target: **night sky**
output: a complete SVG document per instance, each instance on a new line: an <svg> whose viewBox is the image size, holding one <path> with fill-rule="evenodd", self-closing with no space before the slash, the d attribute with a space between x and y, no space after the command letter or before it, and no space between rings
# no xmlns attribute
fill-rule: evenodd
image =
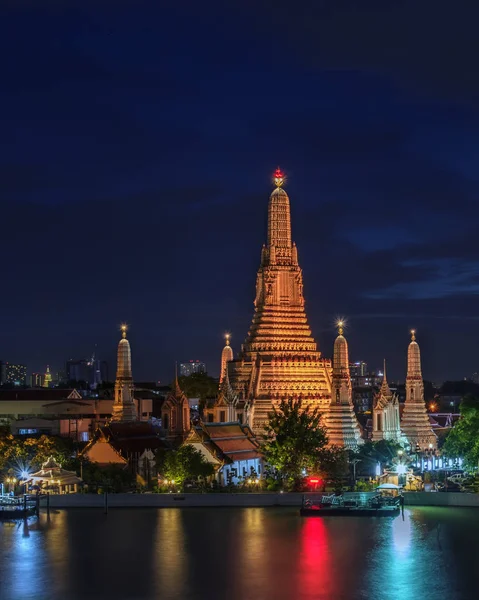
<svg viewBox="0 0 479 600"><path fill-rule="evenodd" d="M479 169L479 47L477 2L426 0L205 1L5 2L0 9L0 200L1 230L0 359L27 364L29 370L61 369L65 359L88 356L97 343L99 356L114 364L120 322L129 322L135 379L170 381L176 359L202 358L217 376L224 331L231 330L235 352L244 339L252 316L255 280L265 233L272 170L279 165L287 172L293 229L304 274L306 305L313 333L324 356L332 356L335 316L346 316L351 360L366 360L373 368L388 358L390 378L404 378L410 327L417 327L425 377L438 381L469 376L479 368Z"/></svg>

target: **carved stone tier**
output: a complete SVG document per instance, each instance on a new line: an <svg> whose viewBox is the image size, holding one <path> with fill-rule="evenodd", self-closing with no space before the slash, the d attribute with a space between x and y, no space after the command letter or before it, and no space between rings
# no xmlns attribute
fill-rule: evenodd
<svg viewBox="0 0 479 600"><path fill-rule="evenodd" d="M332 391L330 404L325 419L329 441L329 445L335 445L354 450L363 442L360 428L354 410L352 399L352 389L349 366L348 343L342 334L343 323L339 323L339 334L335 341L333 357Z"/></svg>
<svg viewBox="0 0 479 600"><path fill-rule="evenodd" d="M248 421L255 433L261 433L273 406L282 400L291 398L302 399L304 405L318 406L327 409L331 396L331 362L322 358L308 324L304 305L302 271L298 264L297 247L291 240L290 208L288 195L278 186L270 196L268 219L268 245L263 247L256 283L255 311L250 329L237 359L228 363L230 383L239 399L247 401L249 408Z"/></svg>
<svg viewBox="0 0 479 600"><path fill-rule="evenodd" d="M406 381L406 399L401 420L401 428L413 452L418 445L421 450L425 450L430 448L437 449L437 439L432 429L427 412L424 397L424 389L421 369L420 350L415 338L415 333L413 330L412 335L412 340L408 348L408 365Z"/></svg>

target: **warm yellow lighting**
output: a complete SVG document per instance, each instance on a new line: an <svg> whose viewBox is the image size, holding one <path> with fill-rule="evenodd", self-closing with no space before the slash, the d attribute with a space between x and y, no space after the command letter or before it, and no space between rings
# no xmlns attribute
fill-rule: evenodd
<svg viewBox="0 0 479 600"><path fill-rule="evenodd" d="M248 484L252 484L253 482L253 480L252 479L248 479Z"/></svg>
<svg viewBox="0 0 479 600"><path fill-rule="evenodd" d="M345 325L346 327L346 322L344 318L339 318L336 322L336 327L337 325L339 335L342 335L344 331Z"/></svg>
<svg viewBox="0 0 479 600"><path fill-rule="evenodd" d="M260 480L258 479L256 479L256 484L259 484L260 482Z"/></svg>
<svg viewBox="0 0 479 600"><path fill-rule="evenodd" d="M416 330L414 329L412 329L410 333L411 333L411 337L412 341L415 341L416 337L415 339Z"/></svg>
<svg viewBox="0 0 479 600"><path fill-rule="evenodd" d="M126 338L126 333L128 328L126 324L124 323L122 324L121 325L122 337L125 338Z"/></svg>

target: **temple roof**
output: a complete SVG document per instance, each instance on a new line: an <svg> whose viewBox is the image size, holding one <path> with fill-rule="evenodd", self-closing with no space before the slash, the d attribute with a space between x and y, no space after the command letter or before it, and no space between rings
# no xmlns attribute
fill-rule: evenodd
<svg viewBox="0 0 479 600"><path fill-rule="evenodd" d="M130 453L141 453L147 450L153 450L162 447L169 447L167 443L159 437L155 429L150 423L142 422L110 422L109 424L98 428L95 433L94 437L84 449L81 454L85 454L92 445L102 439L112 445L120 454L124 455Z"/></svg>
<svg viewBox="0 0 479 600"><path fill-rule="evenodd" d="M230 463L238 460L242 460L260 458L259 445L254 437L250 428L239 423L202 423L194 428L185 443L199 441L205 445L215 457L223 462Z"/></svg>

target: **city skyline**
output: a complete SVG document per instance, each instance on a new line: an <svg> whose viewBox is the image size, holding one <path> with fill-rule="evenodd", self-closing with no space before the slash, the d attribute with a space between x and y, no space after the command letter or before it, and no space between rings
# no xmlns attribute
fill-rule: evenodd
<svg viewBox="0 0 479 600"><path fill-rule="evenodd" d="M197 356L218 375L223 331L231 331L235 353L243 342L250 323L260 245L265 242L270 175L278 164L287 172L295 241L299 250L309 322L323 357L332 356L335 316L346 315L351 358L379 366L386 357L391 379L405 378L408 331L416 327L422 350L424 376L429 380L458 379L478 371L479 321L476 313L479 261L474 229L479 216L476 158L479 134L478 83L476 76L477 35L465 25L476 22L471 15L449 38L449 46L422 35L430 19L430 6L407 1L392 9L381 29L381 53L372 53L364 40L378 41L374 18L366 7L358 14L332 7L326 20L321 6L313 7L307 20L279 5L273 14L262 0L251 7L244 3L151 7L139 12L129 1L113 12L109 7L76 5L74 17L59 5L33 11L2 7L0 47L10 57L4 73L1 120L4 144L0 150L0 194L4 226L0 239L6 292L0 297L0 351L2 360L28 365L29 371L58 370L68 357L88 356L96 342L103 358L113 365L117 323L129 321L136 379L171 381L175 361ZM450 27L450 4L433 3L437 28ZM214 26L219 13L228 27Z"/></svg>

